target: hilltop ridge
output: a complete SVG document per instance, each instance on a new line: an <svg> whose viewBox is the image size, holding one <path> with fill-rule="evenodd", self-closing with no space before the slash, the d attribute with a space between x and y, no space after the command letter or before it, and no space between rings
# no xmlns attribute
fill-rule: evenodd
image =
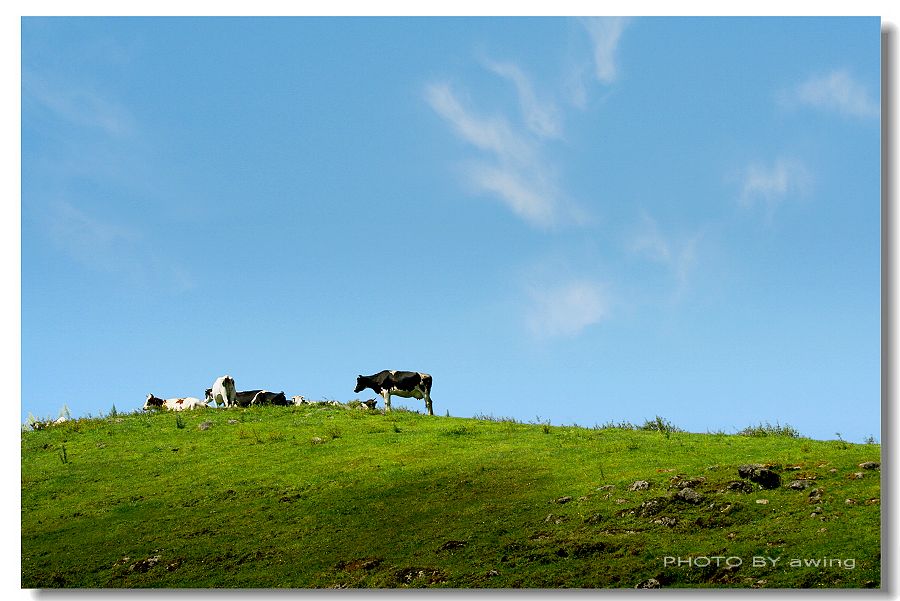
<svg viewBox="0 0 900 601"><path fill-rule="evenodd" d="M342 406L316 405L170 413L154 412L75 420L22 434L22 586L26 588L85 587L458 587L755 587L880 587L880 446L779 436L692 434L668 428L656 431L610 427L589 429L491 419L432 417L408 411L380 412Z"/></svg>

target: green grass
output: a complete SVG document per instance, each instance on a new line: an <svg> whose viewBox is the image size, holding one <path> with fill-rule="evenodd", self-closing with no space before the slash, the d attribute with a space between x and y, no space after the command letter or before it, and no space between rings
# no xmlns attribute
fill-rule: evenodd
<svg viewBox="0 0 900 601"><path fill-rule="evenodd" d="M603 587L633 587L653 577L664 587L880 587L880 471L859 469L860 462L880 460L880 446L804 439L770 432L765 436L685 433L658 417L655 428L599 427L592 429L519 423L509 419L462 419L396 411L388 415L356 409L311 406L136 414L77 420L22 434L22 587L31 588L74 587ZM772 490L727 490L741 464L765 463L782 476L782 487ZM676 483L691 478L704 501L697 506L672 499ZM853 567L789 567L793 559L853 559ZM705 557L740 557L743 564L735 569L702 565ZM752 557L782 557L775 568L753 567ZM791 490L787 484L801 477L813 479L809 490ZM665 557L700 559L699 565L665 565ZM648 490L629 491L636 479L650 482ZM810 504L809 493L822 488L822 502Z"/></svg>

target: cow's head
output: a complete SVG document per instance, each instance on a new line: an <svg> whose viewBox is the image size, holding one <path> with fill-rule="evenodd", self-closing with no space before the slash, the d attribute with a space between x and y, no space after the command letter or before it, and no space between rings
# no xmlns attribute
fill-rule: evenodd
<svg viewBox="0 0 900 601"><path fill-rule="evenodd" d="M360 375L357 378L357 383L354 392L359 393L370 385L367 377Z"/></svg>
<svg viewBox="0 0 900 601"><path fill-rule="evenodd" d="M207 401L212 401L213 399L212 392L212 388L209 388L205 390L205 397Z"/></svg>
<svg viewBox="0 0 900 601"><path fill-rule="evenodd" d="M143 409L145 410L155 408L159 408L163 407L165 402L163 399L156 397L152 394L148 394L147 399L144 405Z"/></svg>

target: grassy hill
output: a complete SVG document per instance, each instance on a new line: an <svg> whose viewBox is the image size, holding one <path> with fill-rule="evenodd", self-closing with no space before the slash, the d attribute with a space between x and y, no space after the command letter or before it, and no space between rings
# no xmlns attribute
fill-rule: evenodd
<svg viewBox="0 0 900 601"><path fill-rule="evenodd" d="M22 587L630 587L880 587L880 470L859 468L860 463L880 460L880 446L777 436L693 434L674 431L662 420L659 429L556 427L503 420L432 417L399 410L387 415L344 407L304 406L122 415L73 421L22 434ZM779 487L769 490L738 475L739 465L763 463L782 478ZM646 481L647 489L629 490L636 481Z"/></svg>

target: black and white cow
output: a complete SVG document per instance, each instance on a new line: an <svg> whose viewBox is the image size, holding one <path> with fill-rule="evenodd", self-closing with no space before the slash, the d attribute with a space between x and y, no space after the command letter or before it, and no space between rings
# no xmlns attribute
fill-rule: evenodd
<svg viewBox="0 0 900 601"><path fill-rule="evenodd" d="M262 390L257 392L253 399L250 401L251 405L269 405L286 406L290 404L287 400L284 391L278 393Z"/></svg>
<svg viewBox="0 0 900 601"><path fill-rule="evenodd" d="M276 405L289 405L284 392L275 393L264 390L250 390L248 391L235 391L232 405L240 407L247 407L258 404L263 405L267 404ZM212 389L206 389L206 396L207 400L213 400Z"/></svg>
<svg viewBox="0 0 900 601"><path fill-rule="evenodd" d="M143 409L145 410L157 408L160 409L166 409L173 411L191 410L201 408L206 408L207 404L199 399L192 397L183 397L167 399L163 399L156 397L152 394L148 394Z"/></svg>
<svg viewBox="0 0 900 601"><path fill-rule="evenodd" d="M234 405L236 393L234 379L227 375L217 378L211 389L207 389L206 394L208 401L215 401L216 405L224 404L226 408Z"/></svg>
<svg viewBox="0 0 900 601"><path fill-rule="evenodd" d="M408 398L412 397L425 400L426 408L429 415L433 415L432 402L430 395L432 384L432 376L424 373L404 371L385 370L370 376L359 375L354 392L358 393L367 388L371 389L382 396L385 402L385 411L391 411L391 404L390 399L392 394Z"/></svg>
<svg viewBox="0 0 900 601"><path fill-rule="evenodd" d="M259 393L264 392L261 390L250 390L248 391L236 391L235 396L234 405L240 407L249 407Z"/></svg>

